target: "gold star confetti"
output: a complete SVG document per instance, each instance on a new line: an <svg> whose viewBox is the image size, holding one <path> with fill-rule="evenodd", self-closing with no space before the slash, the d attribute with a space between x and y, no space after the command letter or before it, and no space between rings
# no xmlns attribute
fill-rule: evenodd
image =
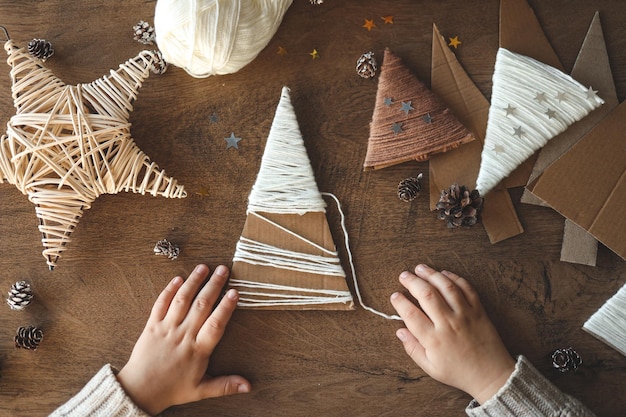
<svg viewBox="0 0 626 417"><path fill-rule="evenodd" d="M384 24L392 24L394 23L393 18L394 20L394 16L390 15L388 16L382 16L381 18L384 22Z"/></svg>
<svg viewBox="0 0 626 417"><path fill-rule="evenodd" d="M199 190L194 194L200 195L198 196L205 197L209 195L209 193L208 188L204 186L201 186Z"/></svg>
<svg viewBox="0 0 626 417"><path fill-rule="evenodd" d="M312 59L318 59L320 57L318 51L316 49L312 49L314 50L308 54L311 55Z"/></svg>
<svg viewBox="0 0 626 417"><path fill-rule="evenodd" d="M287 55L287 52L286 48L282 47L283 46L278 46L277 54L281 56Z"/></svg>
<svg viewBox="0 0 626 417"><path fill-rule="evenodd" d="M377 26L374 22L374 20L372 19L365 19L365 22L362 27L366 28L370 32L372 28Z"/></svg>
<svg viewBox="0 0 626 417"><path fill-rule="evenodd" d="M458 36L453 37L455 38L449 38L449 42L448 46L453 46L456 50L458 46L459 45L463 43L458 39Z"/></svg>

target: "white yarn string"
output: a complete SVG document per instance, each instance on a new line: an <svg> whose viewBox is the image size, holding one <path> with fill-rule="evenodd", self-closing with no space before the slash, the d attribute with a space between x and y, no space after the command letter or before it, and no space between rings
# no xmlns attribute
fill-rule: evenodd
<svg viewBox="0 0 626 417"><path fill-rule="evenodd" d="M281 96L269 134L258 175L249 197L248 204L248 210L254 212L301 214L308 212L325 212L326 205L320 194L302 137L299 127L289 96L289 91L288 87L283 87Z"/></svg>
<svg viewBox="0 0 626 417"><path fill-rule="evenodd" d="M265 266L296 271L307 273L325 275L346 277L335 252L335 257L331 258L303 253L280 248L242 237L237 244L233 262L243 262L255 265Z"/></svg>
<svg viewBox="0 0 626 417"><path fill-rule="evenodd" d="M182 68L194 77L207 77L211 75L234 73L252 61L267 45L277 30L287 9L293 0L158 0L155 9L155 25L156 41L167 62Z"/></svg>
<svg viewBox="0 0 626 417"><path fill-rule="evenodd" d="M350 249L347 229L345 223L345 216L341 207L341 205L337 197L331 193L323 192L322 195L328 196L334 199L340 214L341 222L341 226L344 236L344 242L348 256L349 264L351 269L352 277L356 295L360 305L366 310L389 320L403 320L399 315L389 315L381 312L364 304L359 288L356 276L356 273L352 254Z"/></svg>
<svg viewBox="0 0 626 417"><path fill-rule="evenodd" d="M591 93L589 89L559 70L526 56L500 48L497 54L493 77L492 100L490 108L486 135L476 187L482 196L486 194L552 138L602 104L603 100Z"/></svg>
<svg viewBox="0 0 626 417"><path fill-rule="evenodd" d="M291 305L313 305L337 303L349 303L353 300L350 292L325 289L309 289L276 284L254 282L252 281L234 279L230 281L230 286L243 288L282 291L284 293L275 292L273 293L239 290L240 297L238 305L242 307L267 307ZM295 294L292 292L305 293L310 293L316 295L309 295ZM259 297L268 297L265 299L259 299Z"/></svg>
<svg viewBox="0 0 626 417"><path fill-rule="evenodd" d="M583 329L617 350L624 355L626 355L626 285L625 285L612 297L595 313L584 323Z"/></svg>

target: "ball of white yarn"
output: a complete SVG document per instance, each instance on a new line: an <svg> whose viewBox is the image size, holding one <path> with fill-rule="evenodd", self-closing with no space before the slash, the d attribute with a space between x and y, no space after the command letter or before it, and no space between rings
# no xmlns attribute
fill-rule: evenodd
<svg viewBox="0 0 626 417"><path fill-rule="evenodd" d="M155 28L157 44L167 62L182 68L191 75L199 78L213 75L234 73L252 61L269 42L279 26L286 11L293 0L158 0L155 11Z"/></svg>

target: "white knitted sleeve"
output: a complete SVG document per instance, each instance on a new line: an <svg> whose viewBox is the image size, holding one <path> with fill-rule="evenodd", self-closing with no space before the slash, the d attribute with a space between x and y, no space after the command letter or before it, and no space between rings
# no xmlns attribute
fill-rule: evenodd
<svg viewBox="0 0 626 417"><path fill-rule="evenodd" d="M133 403L115 377L114 371L111 365L107 364L88 382L82 390L68 401L53 412L49 417L81 417L85 416L98 417L148 417L150 416Z"/></svg>

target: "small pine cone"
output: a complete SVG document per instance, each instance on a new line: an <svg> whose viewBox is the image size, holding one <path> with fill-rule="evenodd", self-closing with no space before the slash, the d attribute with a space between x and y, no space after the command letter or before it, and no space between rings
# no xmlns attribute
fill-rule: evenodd
<svg viewBox="0 0 626 417"><path fill-rule="evenodd" d="M562 349L557 349L552 355L552 359L553 367L557 369L561 372L576 371L581 364L582 364L582 360L576 351L570 347Z"/></svg>
<svg viewBox="0 0 626 417"><path fill-rule="evenodd" d="M154 248L155 255L167 256L169 259L176 260L180 253L180 248L165 239L164 239L157 242Z"/></svg>
<svg viewBox="0 0 626 417"><path fill-rule="evenodd" d="M168 64L163 57L161 51L155 51L156 55L155 60L153 60L151 65L150 68L153 73L159 75L165 73L168 67Z"/></svg>
<svg viewBox="0 0 626 417"><path fill-rule="evenodd" d="M356 71L358 75L364 78L371 78L376 75L377 67L377 63L374 57L374 53L371 51L361 55L356 64Z"/></svg>
<svg viewBox="0 0 626 417"><path fill-rule="evenodd" d="M450 186L449 190L442 190L439 202L436 205L437 210L439 210L439 219L447 221L447 226L451 228L463 226L472 226L477 223L480 210L482 209L483 199L477 190L470 191L466 186L460 186L455 183Z"/></svg>
<svg viewBox="0 0 626 417"><path fill-rule="evenodd" d="M12 310L23 310L30 304L33 297L32 287L25 281L18 281L12 285L10 291L8 292L7 303Z"/></svg>
<svg viewBox="0 0 626 417"><path fill-rule="evenodd" d="M134 39L139 42L143 44L150 45L154 44L156 39L155 30L149 23L141 20L133 27Z"/></svg>
<svg viewBox="0 0 626 417"><path fill-rule="evenodd" d="M421 185L419 181L422 177L421 173L416 177L410 177L403 180L399 183L398 188L397 195L402 201L409 202L413 200L418 196L421 189Z"/></svg>
<svg viewBox="0 0 626 417"><path fill-rule="evenodd" d="M19 327L16 334L15 339L15 347L33 350L37 349L42 340L43 336L43 331L37 327L29 326L27 327Z"/></svg>
<svg viewBox="0 0 626 417"><path fill-rule="evenodd" d="M31 55L45 62L49 58L54 54L54 50L52 45L50 42L43 39L33 39L28 43L27 48Z"/></svg>

